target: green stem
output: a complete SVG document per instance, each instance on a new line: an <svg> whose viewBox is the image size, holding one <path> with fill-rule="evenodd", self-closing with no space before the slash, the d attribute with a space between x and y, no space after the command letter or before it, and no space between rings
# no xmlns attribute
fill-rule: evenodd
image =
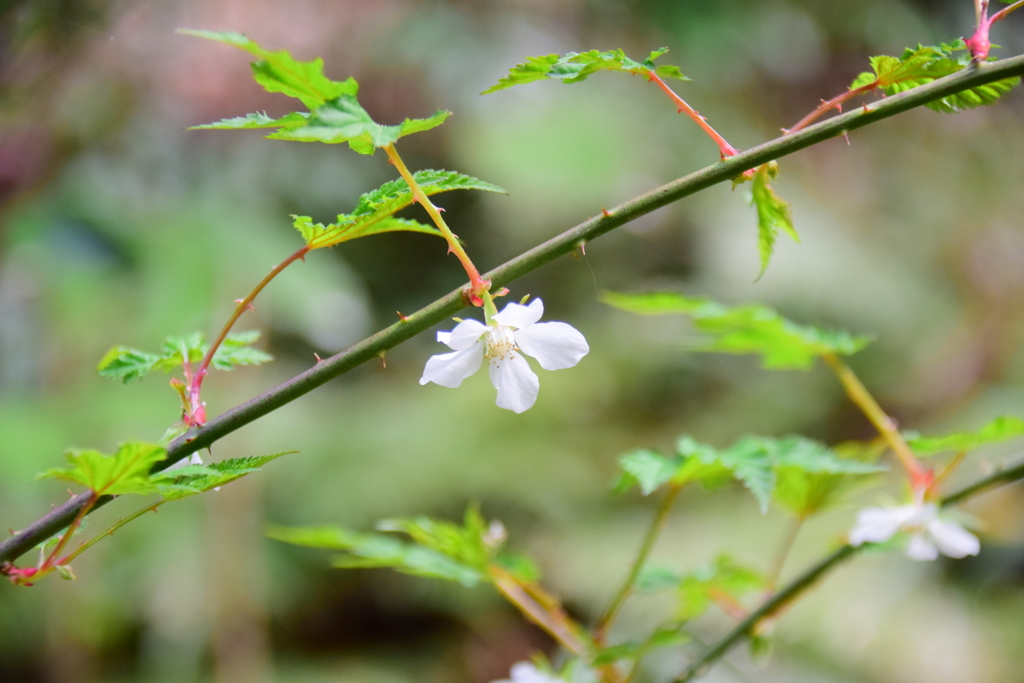
<svg viewBox="0 0 1024 683"><path fill-rule="evenodd" d="M657 209L720 183L728 182L745 171L853 130L866 126L955 93L994 81L1024 74L1024 55L980 64L927 84L892 96L750 149L655 189L596 216L529 250L483 276L497 286L503 286L536 269L576 250L586 243ZM168 447L168 457L159 464L164 468L210 445L229 434L368 361L377 359L386 351L454 315L466 305L461 287L402 320L257 397L226 412L171 442ZM66 527L86 502L85 493L54 509L0 544L0 564L12 561L39 543ZM112 499L105 495L95 502L97 508Z"/></svg>
<svg viewBox="0 0 1024 683"><path fill-rule="evenodd" d="M60 564L67 565L78 556L104 538L112 535L119 529L128 523L142 516L146 513L151 511L155 512L157 508L168 501L161 500L157 502L144 507L126 517L122 518L101 533L81 545L73 552L66 557L60 560Z"/></svg>
<svg viewBox="0 0 1024 683"><path fill-rule="evenodd" d="M489 285L481 277L477 269L459 242L457 238L444 221L438 209L420 187L406 166L392 143L383 147L388 156L389 160L396 168L409 187L414 199L423 206L448 243L450 252L454 253L461 263L470 279L471 293L478 297L482 297L483 292L487 291Z"/></svg>
<svg viewBox="0 0 1024 683"><path fill-rule="evenodd" d="M795 519L788 530L778 551L769 579L767 587L768 597L774 592L785 565L786 561L805 520L805 516L800 516Z"/></svg>
<svg viewBox="0 0 1024 683"><path fill-rule="evenodd" d="M702 675L737 643L752 634L756 634L764 621L773 617L788 607L811 588L827 573L836 566L851 558L868 545L856 547L844 545L799 576L753 612L724 637L688 666L686 670L675 680L679 683L684 683ZM939 503L940 507L948 507L964 501L994 486L1024 479L1024 462L1005 470L998 472L943 498Z"/></svg>
<svg viewBox="0 0 1024 683"><path fill-rule="evenodd" d="M622 606L632 591L636 580L666 523L669 513L677 498L683 486L676 484L671 484L662 500L657 512L651 524L636 556L633 561L628 576L597 623L594 634L594 639L597 644L603 645L609 628L617 616Z"/></svg>
<svg viewBox="0 0 1024 683"><path fill-rule="evenodd" d="M922 482L930 485L930 481L924 482L927 472L917 459L897 428L894 420L888 416L850 368L833 354L825 354L823 357L827 364L833 369L851 401L856 404L887 442L910 477L916 490Z"/></svg>

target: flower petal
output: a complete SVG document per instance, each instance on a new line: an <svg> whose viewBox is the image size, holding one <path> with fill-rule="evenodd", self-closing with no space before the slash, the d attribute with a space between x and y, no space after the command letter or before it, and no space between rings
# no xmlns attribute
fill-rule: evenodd
<svg viewBox="0 0 1024 683"><path fill-rule="evenodd" d="M980 550L980 543L978 538L955 523L935 519L927 525L928 532L941 553L949 557L959 559L969 555L977 555Z"/></svg>
<svg viewBox="0 0 1024 683"><path fill-rule="evenodd" d="M422 376L420 380L421 385L431 382L450 388L457 388L463 380L475 373L480 368L483 358L484 344L480 343L455 352L435 355L428 359Z"/></svg>
<svg viewBox="0 0 1024 683"><path fill-rule="evenodd" d="M589 347L583 335L571 325L561 322L549 322L532 325L517 331L513 335L517 344L524 353L536 359L544 370L556 370L574 367L589 351Z"/></svg>
<svg viewBox="0 0 1024 683"><path fill-rule="evenodd" d="M905 551L906 556L911 559L918 561L934 561L938 556L938 551L934 543L922 533L917 533L912 535L910 542Z"/></svg>
<svg viewBox="0 0 1024 683"><path fill-rule="evenodd" d="M489 373L491 381L498 392L496 402L498 406L517 413L521 413L533 406L536 400L539 390L539 381L522 354L514 353L503 359L493 358L489 364Z"/></svg>
<svg viewBox="0 0 1024 683"><path fill-rule="evenodd" d="M875 543L887 541L895 535L903 521L903 508L891 508L872 507L863 509L858 512L856 524L849 534L849 543L854 546L859 546L866 542Z"/></svg>
<svg viewBox="0 0 1024 683"><path fill-rule="evenodd" d="M481 338L488 330L488 326L474 319L466 319L461 322L449 333L447 333L447 338L442 339L443 332L438 332L438 341L447 345L454 350L459 351L469 348Z"/></svg>
<svg viewBox="0 0 1024 683"><path fill-rule="evenodd" d="M535 298L526 306L515 303L508 303L501 312L493 316L493 320L499 324L519 329L527 327L534 324L542 317L544 309L541 299Z"/></svg>

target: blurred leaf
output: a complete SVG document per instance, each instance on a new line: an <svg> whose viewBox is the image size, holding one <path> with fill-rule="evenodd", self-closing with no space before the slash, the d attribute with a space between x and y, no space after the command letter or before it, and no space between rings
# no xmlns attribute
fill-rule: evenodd
<svg viewBox="0 0 1024 683"><path fill-rule="evenodd" d="M157 362L161 361L161 356L122 346L117 346L108 351L98 364L96 370L100 376L110 379L119 379L126 384L132 381L140 379L153 370Z"/></svg>
<svg viewBox="0 0 1024 683"><path fill-rule="evenodd" d="M214 40L243 49L257 58L251 65L255 80L269 92L276 92L300 99L310 110L343 95L354 96L358 93L358 86L355 80L350 78L343 82L332 81L323 75L323 61L319 58L306 62L295 61L287 50L271 51L266 50L242 34L231 32L215 32L196 30L179 29L178 33Z"/></svg>
<svg viewBox="0 0 1024 683"><path fill-rule="evenodd" d="M870 58L872 72L861 73L851 85L851 89L874 84L889 95L912 89L957 72L968 66L971 58L962 39L953 43L936 46L923 46L919 44L916 48L907 48L899 58L883 55ZM1021 82L1019 77L1012 77L962 91L927 104L930 109L944 113L951 113L994 103Z"/></svg>
<svg viewBox="0 0 1024 683"><path fill-rule="evenodd" d="M40 474L39 478L54 478L82 485L100 495L148 494L157 492L158 488L149 475L153 465L166 457L167 451L159 445L132 441L123 443L112 457L93 450L68 452L65 459L73 466L68 469L52 469Z"/></svg>
<svg viewBox="0 0 1024 683"><path fill-rule="evenodd" d="M309 117L309 113L296 112L290 113L278 119L274 119L263 113L255 112L244 116L225 119L215 123L205 124L190 127L189 130L215 129L246 129L279 128L283 127L288 128L296 127L305 123Z"/></svg>
<svg viewBox="0 0 1024 683"><path fill-rule="evenodd" d="M977 431L973 432L960 432L938 437L923 437L915 433L909 433L905 435L910 446L915 452L921 455L931 455L944 451L968 451L987 444L994 443L1024 436L1024 420L1011 416L1003 416L997 418Z"/></svg>
<svg viewBox="0 0 1024 683"><path fill-rule="evenodd" d="M636 591L643 593L652 593L670 589L675 589L682 580L682 576L671 569L663 567L644 567L638 575L635 583Z"/></svg>
<svg viewBox="0 0 1024 683"><path fill-rule="evenodd" d="M211 490L227 484L253 472L259 471L264 465L282 456L297 452L295 450L260 456L250 456L230 459L207 465L194 465L172 470L166 470L155 475L153 479L159 482L168 482L161 485L161 495L168 500L177 500Z"/></svg>
<svg viewBox="0 0 1024 683"><path fill-rule="evenodd" d="M541 578L541 572L535 561L531 558L525 555L501 552L491 561L496 565L503 569L518 580L524 583L537 583Z"/></svg>
<svg viewBox="0 0 1024 683"><path fill-rule="evenodd" d="M598 650L591 663L594 666L607 666L623 660L637 661L645 656L650 652L659 648L679 645L689 641L689 637L677 627L668 626L658 629L644 641L640 643L630 641Z"/></svg>
<svg viewBox="0 0 1024 683"><path fill-rule="evenodd" d="M403 573L454 581L470 587L478 583L484 576L481 572L432 549L403 542L386 534L364 534L337 527L286 528L274 526L268 530L268 537L297 545L345 550L348 554L335 557L332 564L340 568L364 568L389 567Z"/></svg>
<svg viewBox="0 0 1024 683"><path fill-rule="evenodd" d="M342 242L370 235L399 230L441 235L438 229L412 220L394 218L392 214L411 205L414 201L410 189L403 178L387 182L377 189L362 195L352 213L339 215L336 223L328 225L314 224L308 216L293 216L295 227L309 246L314 249L333 246ZM453 190L470 189L506 194L502 188L473 177L450 171L422 170L414 173L414 179L427 196Z"/></svg>
<svg viewBox="0 0 1024 683"><path fill-rule="evenodd" d="M775 500L787 511L799 519L803 519L826 510L835 505L846 493L867 481L866 476L884 468L874 465L881 453L882 448L856 443L837 446L833 451L839 459L861 465L853 469L860 471L832 472L797 466L785 462L776 467L777 482L774 494ZM807 442L809 447L815 448L822 447L814 442Z"/></svg>
<svg viewBox="0 0 1024 683"><path fill-rule="evenodd" d="M649 57L641 63L627 57L620 48L605 52L594 50L581 53L571 52L564 55L550 54L545 56L527 57L526 61L513 67L507 75L501 78L497 84L486 90L481 94L487 94L518 85L544 79L557 79L569 84L579 82L599 71L617 71L642 75L656 74L659 78L673 78L690 81L677 67L668 65L655 66L653 61L669 51L667 47L650 53Z"/></svg>
<svg viewBox="0 0 1024 683"><path fill-rule="evenodd" d="M749 639L749 644L751 657L755 665L762 668L768 665L774 652L775 646L775 640L764 634L752 634Z"/></svg>
<svg viewBox="0 0 1024 683"><path fill-rule="evenodd" d="M484 574L491 559L492 551L483 540L487 527L476 508L472 507L467 510L463 525L459 525L424 517L384 520L378 523L377 530L405 533L420 545L443 554Z"/></svg>
<svg viewBox="0 0 1024 683"><path fill-rule="evenodd" d="M681 462L675 458L669 458L651 450L641 449L627 453L620 458L619 464L624 473L622 479L615 485L615 490L621 492L629 489L634 483L638 485L645 496L649 494L665 483L671 480L678 470Z"/></svg>
<svg viewBox="0 0 1024 683"><path fill-rule="evenodd" d="M756 208L758 216L758 241L761 263L761 269L758 279L763 275L770 261L779 229L786 232L795 242L799 243L799 236L793 226L790 205L780 198L769 183L778 176L778 164L773 161L759 167L753 176L751 201Z"/></svg>
<svg viewBox="0 0 1024 683"><path fill-rule="evenodd" d="M689 621L703 614L712 603L726 598L738 601L744 594L765 588L766 583L761 575L736 563L732 558L726 555L720 555L713 564L682 577L677 589L679 598L678 617L681 621Z"/></svg>
<svg viewBox="0 0 1024 683"><path fill-rule="evenodd" d="M741 354L760 354L765 369L809 369L815 357L827 354L852 355L866 346L872 339L862 336L855 336L843 331L832 331L814 327L798 325L781 316L771 308L758 305L730 307L705 299L687 297L678 293L662 292L630 295L605 291L601 298L604 302L622 310L649 315L686 314L691 315L696 328L712 337L711 341L693 349L699 351L708 351Z"/></svg>
<svg viewBox="0 0 1024 683"><path fill-rule="evenodd" d="M250 346L260 339L261 333L255 330L228 335L214 354L210 365L217 370L228 371L239 365L257 365L273 360L272 356ZM204 349L204 355L208 349Z"/></svg>

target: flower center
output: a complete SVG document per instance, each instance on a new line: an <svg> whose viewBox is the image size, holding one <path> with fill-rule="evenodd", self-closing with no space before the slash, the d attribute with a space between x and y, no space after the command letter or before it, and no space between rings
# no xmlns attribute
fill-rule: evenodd
<svg viewBox="0 0 1024 683"><path fill-rule="evenodd" d="M519 350L514 339L511 328L503 325L497 325L489 329L487 333L486 344L486 348L484 356L490 364L499 364L503 361L510 358L514 358L514 352Z"/></svg>

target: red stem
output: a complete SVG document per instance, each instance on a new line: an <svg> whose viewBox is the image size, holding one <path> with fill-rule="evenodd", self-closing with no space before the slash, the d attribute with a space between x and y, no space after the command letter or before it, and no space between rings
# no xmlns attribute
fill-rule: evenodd
<svg viewBox="0 0 1024 683"><path fill-rule="evenodd" d="M878 86L879 81L877 79L873 82L855 89L851 89L827 101L823 101L821 105L802 119L790 129L783 131L786 135L794 133L808 126L825 113L834 108L838 109L841 113L841 105L852 98L873 90Z"/></svg>
<svg viewBox="0 0 1024 683"><path fill-rule="evenodd" d="M731 145L707 123L706 119L688 104L676 93L654 72L648 72L644 74L650 81L655 83L673 102L677 107L678 113L685 113L711 137L719 147L723 159L739 153L739 150Z"/></svg>
<svg viewBox="0 0 1024 683"><path fill-rule="evenodd" d="M241 316L251 305L263 288L288 266L297 260L303 259L311 249L310 245L305 245L272 269L269 274L262 279L246 297L239 302L234 312L222 328L205 355L195 373L190 379L189 397L194 423L202 425L205 421L205 417L200 398L200 393L203 380L216 352L227 336L234 325ZM190 369L186 363L185 373L187 379Z"/></svg>
<svg viewBox="0 0 1024 683"><path fill-rule="evenodd" d="M991 17L991 18L988 22L989 26L1003 19L1011 12L1024 6L1024 0L1019 0L1019 1L1008 6L1001 10Z"/></svg>
<svg viewBox="0 0 1024 683"><path fill-rule="evenodd" d="M57 564L55 561L66 546L70 539L99 497L98 493L94 491L90 491L90 495L86 502L72 522L63 536L52 551L39 568L42 573Z"/></svg>

